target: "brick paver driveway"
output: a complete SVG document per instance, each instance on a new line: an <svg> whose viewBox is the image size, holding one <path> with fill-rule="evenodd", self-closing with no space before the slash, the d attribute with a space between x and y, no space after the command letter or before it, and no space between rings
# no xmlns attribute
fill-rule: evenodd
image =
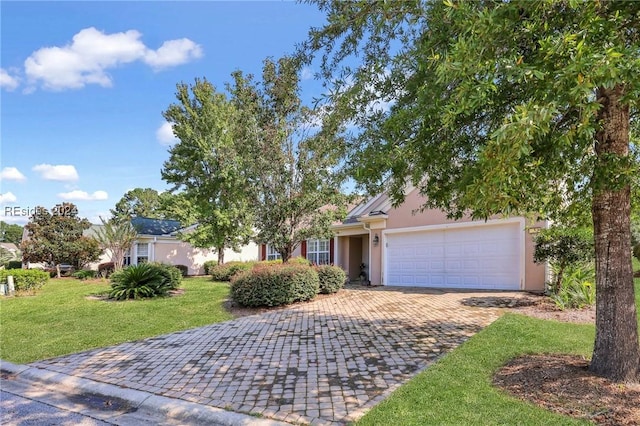
<svg viewBox="0 0 640 426"><path fill-rule="evenodd" d="M498 297L520 297L514 293L486 293L444 292L405 288L370 288L361 287L344 290L335 296L285 309L153 338L33 363L37 367L166 396L286 421L319 424L341 424L357 418L444 353L460 344L499 316L499 309L474 306L471 302Z"/></svg>

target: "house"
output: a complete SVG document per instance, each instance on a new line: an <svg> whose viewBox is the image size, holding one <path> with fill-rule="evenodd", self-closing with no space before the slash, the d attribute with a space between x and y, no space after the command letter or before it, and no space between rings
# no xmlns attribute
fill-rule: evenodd
<svg viewBox="0 0 640 426"><path fill-rule="evenodd" d="M332 226L336 237L329 240L307 240L292 256L303 256L317 263L332 263L346 270L350 280L359 280L361 273L373 285L499 290L545 291L546 267L533 261L534 242L533 238L535 230L547 225L543 222L528 225L525 217L499 218L478 221L467 217L457 220L448 219L445 213L439 210L427 210L414 214L425 203L417 188L408 190L404 204L394 208L388 195L384 193L366 200L350 210L345 220ZM277 258L277 254L268 245L261 247L260 259Z"/></svg>
<svg viewBox="0 0 640 426"><path fill-rule="evenodd" d="M189 232L180 226L180 222L175 220L157 219L138 217L133 217L131 223L138 232L138 236L124 260L124 266L146 262L158 262L176 265L187 265L189 275L204 275L204 263L211 260L217 261L218 255L214 250L197 248L187 242L181 241L178 237L179 232ZM241 252L236 252L230 249L225 250L225 261L244 261L256 259L257 247L253 242L241 248Z"/></svg>
<svg viewBox="0 0 640 426"><path fill-rule="evenodd" d="M0 247L15 257L18 257L21 253L19 249L16 244L12 243L2 242L0 242Z"/></svg>

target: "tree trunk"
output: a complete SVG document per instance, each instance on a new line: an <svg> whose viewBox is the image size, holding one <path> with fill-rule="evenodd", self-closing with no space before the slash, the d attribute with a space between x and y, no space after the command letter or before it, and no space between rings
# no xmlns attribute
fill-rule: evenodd
<svg viewBox="0 0 640 426"><path fill-rule="evenodd" d="M218 256L218 265L220 265L224 264L224 247L219 247L217 248Z"/></svg>
<svg viewBox="0 0 640 426"><path fill-rule="evenodd" d="M620 99L624 92L624 87L619 85L611 89L598 89L597 95L602 107L598 114L601 128L596 134L595 150L598 159L594 171L595 182L592 209L594 228L596 267L596 334L594 350L590 369L595 373L619 382L637 382L640 378L640 357L631 254L630 208L630 187L628 183L616 186L614 165L612 159L629 156L630 119L628 106L620 103Z"/></svg>

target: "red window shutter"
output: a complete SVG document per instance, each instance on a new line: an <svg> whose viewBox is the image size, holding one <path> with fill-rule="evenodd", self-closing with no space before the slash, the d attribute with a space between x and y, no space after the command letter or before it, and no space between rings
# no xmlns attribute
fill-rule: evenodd
<svg viewBox="0 0 640 426"><path fill-rule="evenodd" d="M307 241L305 240L304 239L301 243L301 256L306 259L307 257Z"/></svg>
<svg viewBox="0 0 640 426"><path fill-rule="evenodd" d="M261 244L261 247L260 260L266 260L267 257L266 252L266 244Z"/></svg>
<svg viewBox="0 0 640 426"><path fill-rule="evenodd" d="M334 261L334 238L331 238L329 241L329 262L332 266L335 262Z"/></svg>

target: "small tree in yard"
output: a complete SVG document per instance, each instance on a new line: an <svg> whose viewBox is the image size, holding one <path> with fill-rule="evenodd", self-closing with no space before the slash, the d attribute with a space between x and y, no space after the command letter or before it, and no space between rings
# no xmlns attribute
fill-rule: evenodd
<svg viewBox="0 0 640 426"><path fill-rule="evenodd" d="M337 85L332 97L335 121L354 122L363 129L350 140L349 161L360 184L376 189L385 184L397 204L404 200L403 188L409 180L428 199L426 206L447 210L453 218L468 213L477 218L501 215L532 214L559 222L589 212L593 222L596 276L596 336L590 370L615 381L640 382L640 352L631 255L631 195L639 186L638 136L640 132L640 2L604 1L472 1L352 2L313 0L328 15L326 26L312 30L300 53L308 61L316 51L323 51L322 71L329 85ZM349 68L343 60L357 54L363 65ZM373 113L368 105L386 102L389 107Z"/></svg>
<svg viewBox="0 0 640 426"><path fill-rule="evenodd" d="M295 60L285 57L276 61L269 59L264 61L262 83L255 82L251 75L245 76L240 71L233 73L234 81L230 88L233 101L238 113L234 135L237 139L238 147L244 160L245 174L258 233L257 242L270 244L279 252L284 263L288 262L293 252L302 241L311 238L325 238L331 235L330 225L344 213L345 198L340 191L341 177L334 171L340 159L332 145L341 145L344 141L337 137L337 128L326 128L319 131L314 130L312 124L318 120L317 113L303 106L299 97L299 79Z"/></svg>
<svg viewBox="0 0 640 426"><path fill-rule="evenodd" d="M43 262L56 265L57 277L60 277L60 265L65 263L73 265L77 268L81 268L86 264L97 260L102 252L97 241L92 238L83 236L83 231L92 226L87 219L82 219L77 216L77 207L71 203L64 203L55 206L51 213L42 207L37 207L29 222L25 227L28 232L28 239L22 242L21 247L23 254L23 260L29 262Z"/></svg>
<svg viewBox="0 0 640 426"><path fill-rule="evenodd" d="M555 277L555 282L551 289L555 293L560 292L562 285L563 274L567 267L576 264L592 261L594 256L593 247L593 232L585 228L573 228L558 226L541 230L535 239L534 260L539 263L548 261L557 266L558 271Z"/></svg>
<svg viewBox="0 0 640 426"><path fill-rule="evenodd" d="M170 105L163 115L173 126L174 133L180 141L170 149L170 159L163 164L162 176L165 181L173 185L172 191L177 192L172 208L183 223L187 220L198 225L193 230L183 233L181 237L196 247L208 248L214 247L218 254L218 264L224 263L224 249L231 248L238 250L240 246L247 243L253 232L250 204L247 191L242 159L237 150L237 142L233 133L235 114L234 107L224 94L216 92L215 87L206 80L196 80L194 85L178 84L176 93L177 103Z"/></svg>
<svg viewBox="0 0 640 426"><path fill-rule="evenodd" d="M120 220L113 218L106 221L101 217L100 219L104 227L96 232L96 238L102 249L110 251L112 256L115 271L122 269L124 258L126 254L133 244L137 236L137 232L128 219Z"/></svg>

